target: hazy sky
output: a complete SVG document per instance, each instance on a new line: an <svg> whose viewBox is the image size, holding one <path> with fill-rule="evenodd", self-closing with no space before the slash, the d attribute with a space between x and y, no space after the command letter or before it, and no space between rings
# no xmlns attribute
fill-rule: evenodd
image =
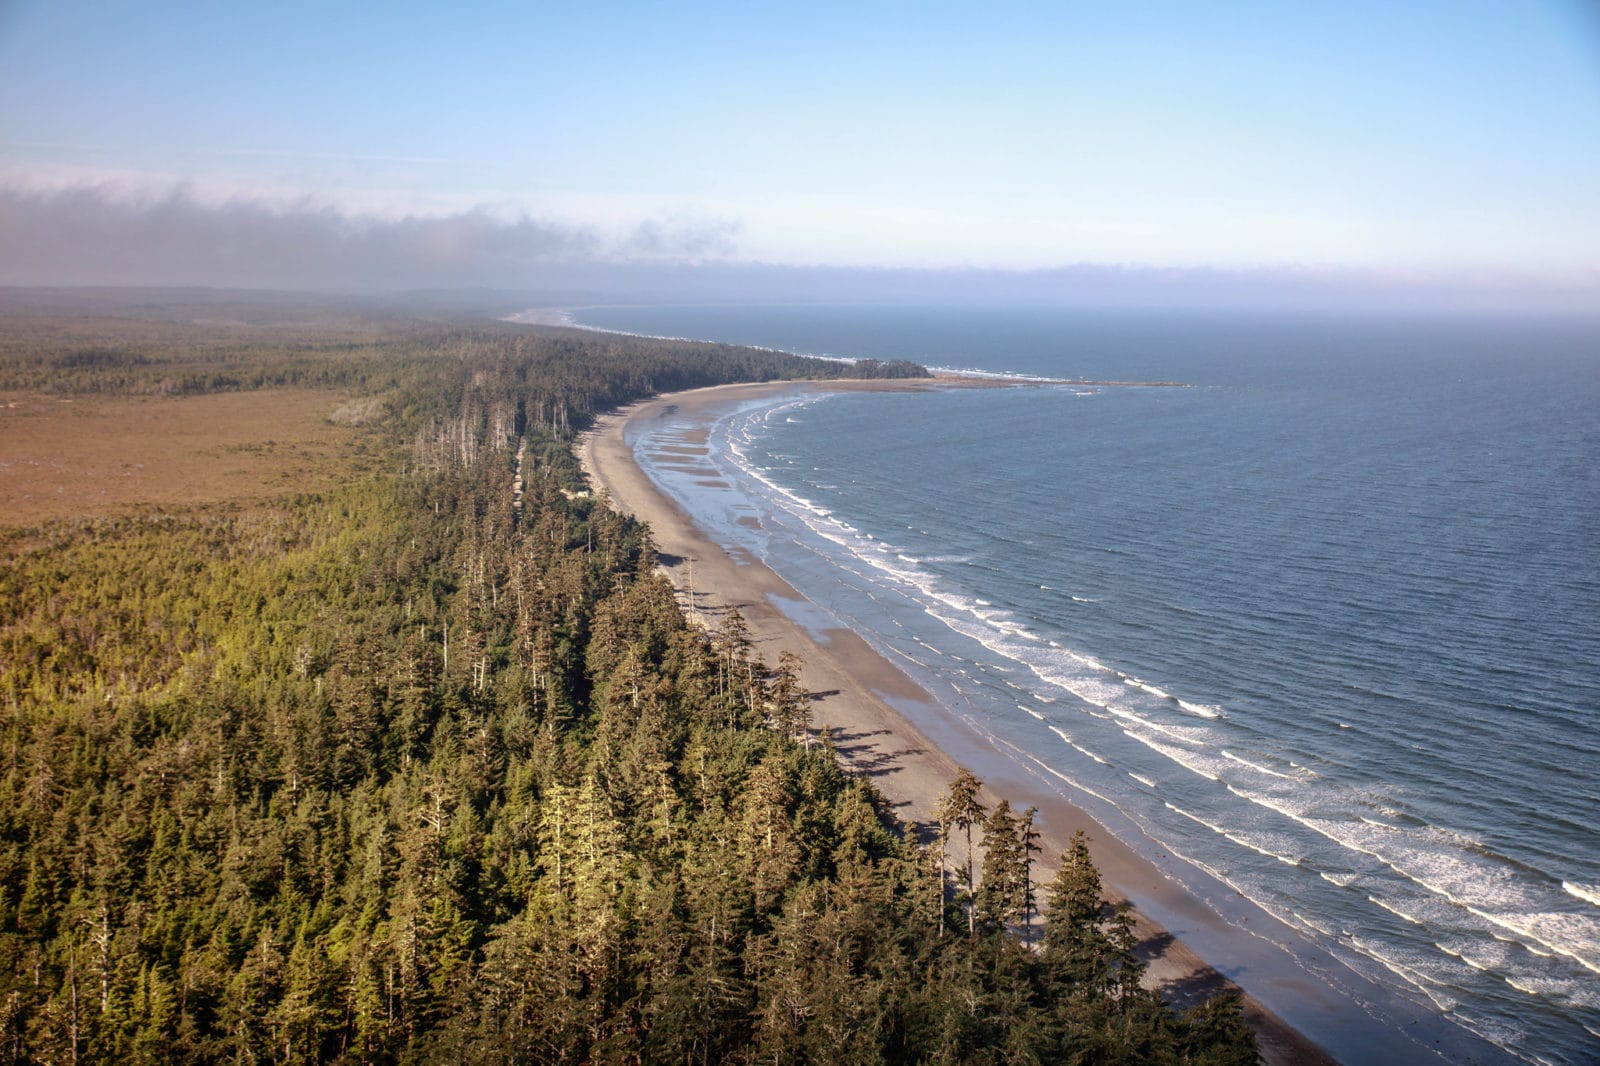
<svg viewBox="0 0 1600 1066"><path fill-rule="evenodd" d="M298 241L322 226L324 246L362 228L367 253L344 251L349 271L374 254L473 263L471 280L516 282L515 262L709 260L840 266L1031 269L1064 266L1353 272L1369 279L1600 292L1600 18L1589 0L1382 2L923 4L667 5L228 3L0 0L0 281L26 280L25 243L41 281L70 280L98 242L162 241L161 209L182 215L187 241L204 243L214 221L238 261L269 254L292 266Z"/></svg>

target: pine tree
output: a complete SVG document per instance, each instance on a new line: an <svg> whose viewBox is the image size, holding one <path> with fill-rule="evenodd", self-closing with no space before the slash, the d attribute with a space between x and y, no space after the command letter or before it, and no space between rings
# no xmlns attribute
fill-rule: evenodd
<svg viewBox="0 0 1600 1066"><path fill-rule="evenodd" d="M810 746L810 699L800 682L801 661L799 657L786 650L780 653L778 666L769 688L768 697L773 725L783 736L790 737L800 734L804 735L806 744Z"/></svg>
<svg viewBox="0 0 1600 1066"><path fill-rule="evenodd" d="M1047 953L1069 951L1076 944L1087 940L1097 930L1103 909L1100 878L1088 851L1088 838L1082 829L1074 833L1062 859L1056 875L1049 888L1045 912Z"/></svg>
<svg viewBox="0 0 1600 1066"><path fill-rule="evenodd" d="M1017 821L1007 800L1001 799L984 823L984 853L981 884L978 891L977 906L979 922L985 929L997 932L1002 931L1010 924L1022 919L1024 911L1025 858Z"/></svg>
<svg viewBox="0 0 1600 1066"><path fill-rule="evenodd" d="M985 808L978 797L983 783L967 769L962 767L939 809L939 817L942 839L952 829L964 831L966 842L965 860L957 872L965 883L966 891L962 901L968 917L969 936L976 934L975 884L975 858L972 839L972 828L985 815Z"/></svg>
<svg viewBox="0 0 1600 1066"><path fill-rule="evenodd" d="M1034 856L1041 851L1039 844L1040 836L1035 826L1038 808L1030 806L1022 816L1018 828L1018 835L1022 853L1022 928L1024 945L1032 945L1033 917L1037 910L1036 890L1032 875Z"/></svg>
<svg viewBox="0 0 1600 1066"><path fill-rule="evenodd" d="M1199 1066L1255 1066L1258 1060L1258 1044L1254 1033L1244 1020L1240 992L1230 989L1184 1011L1179 1019L1183 1032L1179 1047L1184 1061Z"/></svg>
<svg viewBox="0 0 1600 1066"><path fill-rule="evenodd" d="M1112 913L1103 899L1099 873L1091 859L1084 831L1075 832L1050 888L1045 913L1045 960L1056 980L1063 982L1077 995L1131 1002L1138 998L1143 969L1134 951L1136 940L1130 917L1125 913Z"/></svg>
<svg viewBox="0 0 1600 1066"><path fill-rule="evenodd" d="M746 858L757 913L765 913L775 909L798 871L800 855L793 838L789 809L793 799L787 782L783 759L774 753L755 766L746 780L737 808L740 853Z"/></svg>

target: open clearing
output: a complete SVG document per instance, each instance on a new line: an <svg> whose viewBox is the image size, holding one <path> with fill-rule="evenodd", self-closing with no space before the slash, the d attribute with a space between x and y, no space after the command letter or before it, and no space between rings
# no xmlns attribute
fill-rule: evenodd
<svg viewBox="0 0 1600 1066"><path fill-rule="evenodd" d="M315 491L364 466L363 431L325 420L344 398L336 392L306 389L277 389L181 397L56 396L0 393L0 527L27 527L50 519L109 516L143 505L183 506L220 501L249 501L293 491Z"/></svg>

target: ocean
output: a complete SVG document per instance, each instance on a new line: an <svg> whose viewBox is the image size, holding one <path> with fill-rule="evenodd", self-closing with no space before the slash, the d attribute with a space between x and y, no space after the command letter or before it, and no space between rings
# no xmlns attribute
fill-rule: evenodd
<svg viewBox="0 0 1600 1066"><path fill-rule="evenodd" d="M754 344L831 357L909 358L937 367L1083 382L1012 388L838 394L746 404L715 426L711 456L735 490L715 490L638 455L656 479L718 536L754 551L834 622L854 629L926 687L946 713L1095 816L1200 895L1236 892L1284 923L1286 946L1306 945L1525 1062L1595 1063L1600 1046L1600 319L1484 316L1276 314L844 307L680 308L583 309L575 320L603 329Z"/></svg>

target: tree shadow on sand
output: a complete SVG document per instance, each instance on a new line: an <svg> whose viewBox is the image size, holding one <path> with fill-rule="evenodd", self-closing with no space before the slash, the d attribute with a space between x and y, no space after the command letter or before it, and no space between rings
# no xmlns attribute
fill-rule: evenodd
<svg viewBox="0 0 1600 1066"><path fill-rule="evenodd" d="M853 731L835 731L830 734L834 747L843 759L851 772L871 777L883 776L901 770L900 761L905 756L923 754L926 749L914 747L891 749L881 748L870 739L881 736L892 737L892 732L886 729Z"/></svg>

